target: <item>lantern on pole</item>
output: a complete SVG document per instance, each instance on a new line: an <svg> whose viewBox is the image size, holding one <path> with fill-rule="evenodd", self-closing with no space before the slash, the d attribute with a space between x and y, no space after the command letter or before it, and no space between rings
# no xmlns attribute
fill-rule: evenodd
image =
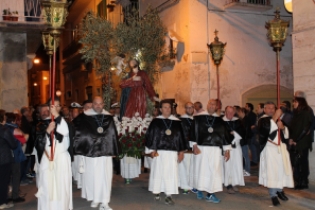
<svg viewBox="0 0 315 210"><path fill-rule="evenodd" d="M278 7L275 12L275 17L274 19L267 22L266 22L265 26L268 31L267 33L267 37L273 49L276 53L276 58L277 62L276 66L277 74L277 106L279 109L280 105L280 52L285 41L287 36L289 24L289 21L281 20L280 17L280 12ZM280 130L279 128L278 132L279 142L278 140L278 145L280 145Z"/></svg>
<svg viewBox="0 0 315 210"><path fill-rule="evenodd" d="M220 41L219 40L218 35L217 37L218 32L216 29L214 32L215 36L214 41L207 45L209 49L209 52L211 52L212 58L216 66L217 80L217 99L221 100L220 99L220 88L219 71L219 66L223 58L225 51L225 49L224 49L227 43L223 43Z"/></svg>
<svg viewBox="0 0 315 210"><path fill-rule="evenodd" d="M50 83L48 84L52 84L52 80L51 82L52 76L51 77L52 68L52 57L54 49L54 42L56 41L57 46L58 48L58 44L59 38L58 38L55 40L53 36L48 32L50 31L45 31L43 32L42 33L42 40L44 47L44 48L46 52L49 57L49 73L50 73L49 77Z"/></svg>
<svg viewBox="0 0 315 210"><path fill-rule="evenodd" d="M69 5L66 0L41 0L41 3L44 20L47 24L47 28L46 32L43 32L42 37L44 45L48 55L52 56L52 68L50 63L50 86L51 104L54 105L55 97L55 83L56 61L56 53L58 45L57 41L59 40L59 37L62 32L68 13L67 9ZM50 160L52 161L54 157L54 134L52 131L51 136L51 153ZM54 120L52 115L52 121Z"/></svg>

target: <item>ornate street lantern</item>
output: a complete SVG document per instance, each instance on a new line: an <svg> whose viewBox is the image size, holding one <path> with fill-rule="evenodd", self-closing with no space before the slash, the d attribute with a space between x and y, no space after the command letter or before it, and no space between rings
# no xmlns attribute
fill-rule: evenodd
<svg viewBox="0 0 315 210"><path fill-rule="evenodd" d="M270 22L266 22L265 26L268 31L267 33L267 37L271 45L277 53L278 49L280 52L282 47L283 46L286 39L288 33L289 21L281 20L280 17L280 12L278 8L275 12L275 17L274 19L269 21Z"/></svg>
<svg viewBox="0 0 315 210"><path fill-rule="evenodd" d="M60 35L64 27L68 13L67 9L69 5L66 0L41 0L41 4L43 8L43 16L48 26L48 30L51 34L56 35Z"/></svg>
<svg viewBox="0 0 315 210"><path fill-rule="evenodd" d="M267 33L267 37L271 46L272 46L274 51L276 52L277 62L277 106L279 109L280 105L280 52L285 41L287 36L289 24L289 21L281 20L280 17L280 12L278 7L275 12L275 17L274 19L267 22L266 22L265 26L268 31ZM280 129L278 129L278 145L280 145Z"/></svg>
<svg viewBox="0 0 315 210"><path fill-rule="evenodd" d="M47 55L53 55L54 45L54 38L48 31L44 31L43 33L42 31L42 39L45 51L46 51Z"/></svg>
<svg viewBox="0 0 315 210"><path fill-rule="evenodd" d="M41 0L41 3L44 21L47 23L47 31L42 33L42 37L45 49L50 57L50 86L51 104L54 105L55 93L55 83L56 61L56 50L58 46L59 37L64 27L68 13L67 9L69 5L66 0ZM51 132L51 154L49 158L52 161L54 158L54 132ZM53 56L52 69L51 66L51 54ZM54 120L53 115L51 120Z"/></svg>
<svg viewBox="0 0 315 210"><path fill-rule="evenodd" d="M217 37L218 32L216 29L214 32L215 36L214 41L209 44L207 44L208 48L209 48L209 52L211 52L212 58L216 66L217 72L217 99L220 99L220 88L219 71L219 66L223 58L225 51L225 49L224 49L227 43L223 43L220 41L219 40L218 35Z"/></svg>

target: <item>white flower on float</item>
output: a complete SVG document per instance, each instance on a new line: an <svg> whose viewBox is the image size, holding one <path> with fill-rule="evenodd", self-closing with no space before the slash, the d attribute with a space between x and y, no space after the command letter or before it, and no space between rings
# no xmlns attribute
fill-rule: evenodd
<svg viewBox="0 0 315 210"><path fill-rule="evenodd" d="M137 111L134 116L137 117L141 116L140 115Z"/></svg>

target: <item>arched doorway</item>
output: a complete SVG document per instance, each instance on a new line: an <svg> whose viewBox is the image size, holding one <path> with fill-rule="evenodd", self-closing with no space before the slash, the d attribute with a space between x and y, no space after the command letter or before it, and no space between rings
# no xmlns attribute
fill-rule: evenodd
<svg viewBox="0 0 315 210"><path fill-rule="evenodd" d="M272 101L277 104L277 89L276 85L262 85L250 89L243 93L242 96L242 105L245 105L245 103L251 103L255 105L259 103L264 103L267 101ZM293 97L293 89L289 89L281 86L280 89L280 93L281 101L282 101L286 100L291 102Z"/></svg>

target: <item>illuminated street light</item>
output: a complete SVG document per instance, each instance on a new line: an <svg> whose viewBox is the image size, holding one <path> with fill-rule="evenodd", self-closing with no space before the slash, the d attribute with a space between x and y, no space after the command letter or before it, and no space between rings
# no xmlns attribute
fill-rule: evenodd
<svg viewBox="0 0 315 210"><path fill-rule="evenodd" d="M44 75L43 80L47 80L47 77L45 76Z"/></svg>
<svg viewBox="0 0 315 210"><path fill-rule="evenodd" d="M37 83L34 83L34 86L37 86Z"/></svg>
<svg viewBox="0 0 315 210"><path fill-rule="evenodd" d="M224 43L220 41L219 40L218 35L217 37L218 32L216 29L214 32L215 36L214 41L209 44L207 44L209 49L209 52L211 52L211 55L215 65L216 65L217 75L217 99L220 99L220 87L219 70L219 66L223 58L225 51L225 49L224 49L227 43Z"/></svg>
<svg viewBox="0 0 315 210"><path fill-rule="evenodd" d="M39 64L40 63L40 59L36 58L34 60L34 64Z"/></svg>
<svg viewBox="0 0 315 210"><path fill-rule="evenodd" d="M62 95L62 93L59 89L58 91L57 89L56 94L58 97Z"/></svg>

